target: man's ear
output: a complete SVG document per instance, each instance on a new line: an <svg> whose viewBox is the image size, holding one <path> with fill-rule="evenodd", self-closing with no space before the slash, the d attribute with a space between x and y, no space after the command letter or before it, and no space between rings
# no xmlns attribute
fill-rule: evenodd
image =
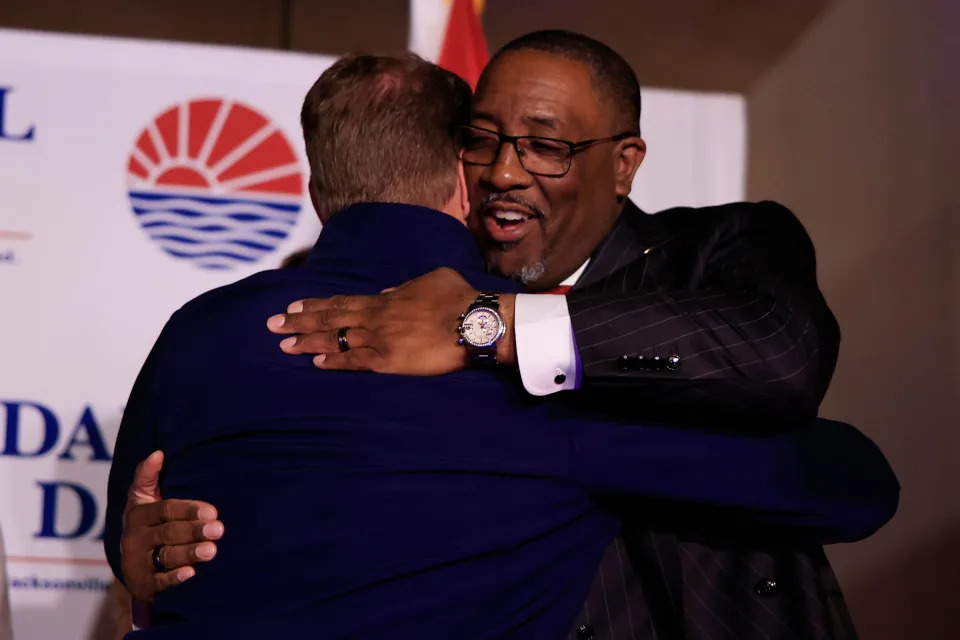
<svg viewBox="0 0 960 640"><path fill-rule="evenodd" d="M319 202L319 196L315 182L312 176L309 176L308 181L308 189L313 207L316 213L323 223L323 218L320 213Z"/></svg>
<svg viewBox="0 0 960 640"><path fill-rule="evenodd" d="M458 160L458 175L459 203L463 212L463 219L465 220L469 217L471 209L470 210L469 194L466 182L464 167L462 160Z"/></svg>
<svg viewBox="0 0 960 640"><path fill-rule="evenodd" d="M629 195L635 175L640 165L644 161L646 150L646 143L640 136L633 136L620 141L617 146L614 159L615 165L615 175L616 195L618 199L622 199Z"/></svg>

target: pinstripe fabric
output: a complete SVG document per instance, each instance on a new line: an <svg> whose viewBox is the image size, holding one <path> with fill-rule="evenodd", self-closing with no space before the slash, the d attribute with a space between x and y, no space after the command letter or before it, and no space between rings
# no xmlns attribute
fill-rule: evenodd
<svg viewBox="0 0 960 640"><path fill-rule="evenodd" d="M791 423L815 416L835 366L840 332L817 287L813 246L801 225L790 212L776 203L742 204L702 209L674 209L649 217L630 205L582 277L583 284L567 298L582 362L585 386L600 387L630 384L629 378L669 381L670 385L637 385L635 389L673 420L684 414L722 416ZM680 367L676 371L618 370L617 360L621 355L680 356Z"/></svg>
<svg viewBox="0 0 960 640"><path fill-rule="evenodd" d="M804 552L772 549L760 550L683 542L678 546L682 557L685 637L694 640L741 640L745 639L800 640L818 639L855 640L856 636L836 580L821 548ZM756 594L756 586L769 580L777 582L777 592L764 596Z"/></svg>
<svg viewBox="0 0 960 640"><path fill-rule="evenodd" d="M568 635L571 640L586 640L578 630L583 627L592 628L596 639L606 638L640 640L657 637L650 617L642 584L629 561L623 541L618 537L607 548L602 559L596 576L591 586L583 607L574 622L573 629Z"/></svg>
<svg viewBox="0 0 960 640"><path fill-rule="evenodd" d="M596 253L568 300L584 373L584 389L606 408L680 423L686 418L749 427L773 424L787 426L815 415L836 363L840 331L817 286L814 250L806 233L792 213L776 203L738 204L702 209L674 209L650 217L629 203L615 227ZM646 526L629 525L607 551L569 639L580 639L577 629L586 624L596 640L855 640L856 636L835 578L821 549L799 550L766 546L744 547L673 532L652 532ZM622 370L617 361L622 356L679 356L681 366L674 371ZM631 404L625 405L616 390L628 387Z"/></svg>

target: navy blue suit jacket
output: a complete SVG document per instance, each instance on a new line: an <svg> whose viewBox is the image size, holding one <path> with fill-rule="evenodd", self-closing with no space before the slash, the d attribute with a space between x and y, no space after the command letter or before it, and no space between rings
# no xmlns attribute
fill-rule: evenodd
<svg viewBox="0 0 960 640"><path fill-rule="evenodd" d="M617 516L597 508L596 496L620 496L642 518L646 501L724 510L727 523L786 529L814 544L862 538L886 522L896 504L896 482L879 450L851 426L819 420L795 431L762 437L733 437L694 428L677 429L571 415L560 398L531 398L510 371L470 370L434 378L318 371L307 356L283 355L264 321L293 300L342 294L372 294L442 266L453 267L479 290L512 291L517 285L488 276L471 234L453 218L427 208L369 203L343 211L327 224L304 267L264 272L198 297L174 314L162 332L135 385L121 426L110 476L106 551L118 576L122 510L136 464L158 447L167 453L161 488L164 497L200 499L216 504L226 529L216 560L198 566L196 578L158 595L152 609L155 627L130 637L173 637L558 638L564 636L587 591L602 552L622 525Z"/></svg>

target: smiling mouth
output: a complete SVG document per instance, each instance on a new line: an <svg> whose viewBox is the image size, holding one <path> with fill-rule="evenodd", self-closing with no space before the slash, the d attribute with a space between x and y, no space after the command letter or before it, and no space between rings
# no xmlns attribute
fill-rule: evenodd
<svg viewBox="0 0 960 640"><path fill-rule="evenodd" d="M485 214L492 217L501 227L507 227L523 223L536 217L535 214L511 210L501 210L495 209Z"/></svg>
<svg viewBox="0 0 960 640"><path fill-rule="evenodd" d="M495 205L485 207L480 213L484 223L484 227L492 240L503 245L511 246L516 244L532 230L536 221L541 217L539 214L517 206L511 206Z"/></svg>

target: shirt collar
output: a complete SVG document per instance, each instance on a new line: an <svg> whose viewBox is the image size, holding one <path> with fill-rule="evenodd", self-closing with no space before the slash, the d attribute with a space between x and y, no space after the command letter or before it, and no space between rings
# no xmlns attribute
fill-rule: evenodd
<svg viewBox="0 0 960 640"><path fill-rule="evenodd" d="M307 260L308 267L332 261L389 265L400 279L411 278L444 265L460 272L483 272L485 264L477 243L465 225L448 215L433 209L412 205L389 203L364 203L349 207L335 214L324 226Z"/></svg>
<svg viewBox="0 0 960 640"><path fill-rule="evenodd" d="M589 257L572 275L565 279L560 283L560 286L574 286L578 281L586 269L590 262Z"/></svg>

